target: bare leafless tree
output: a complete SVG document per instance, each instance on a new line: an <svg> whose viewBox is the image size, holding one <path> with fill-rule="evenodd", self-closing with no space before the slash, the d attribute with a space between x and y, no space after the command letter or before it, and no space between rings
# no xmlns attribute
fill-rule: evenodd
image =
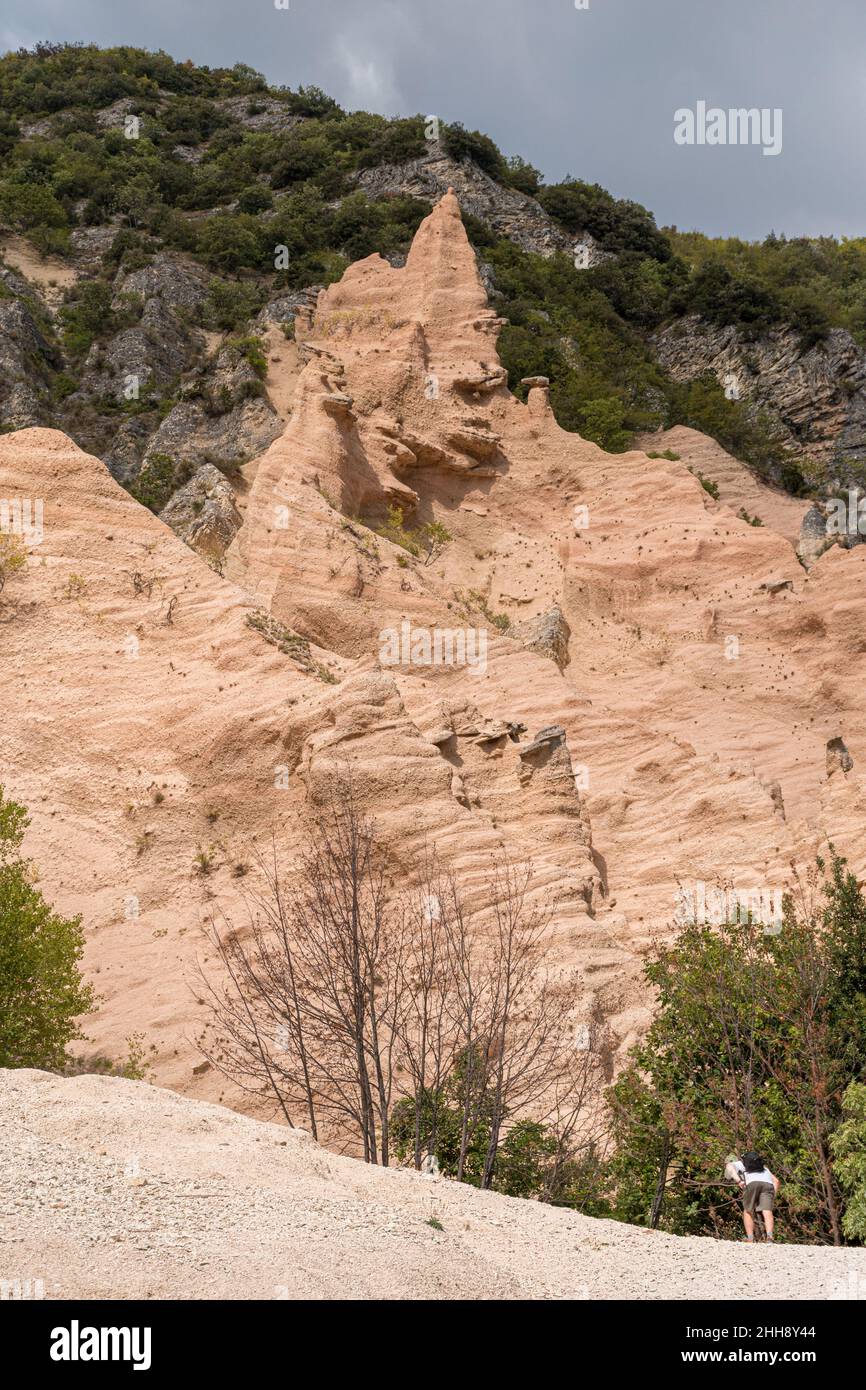
<svg viewBox="0 0 866 1390"><path fill-rule="evenodd" d="M425 855L417 889L404 897L408 936L399 985L401 1002L396 1024L399 1033L402 1068L414 1101L414 1133L413 1156L415 1169L420 1169L425 1149L435 1153L439 1111L445 1083L457 1061L457 1037L453 1022L453 956L452 947L454 886L451 876L443 869L434 851Z"/></svg>
<svg viewBox="0 0 866 1390"><path fill-rule="evenodd" d="M551 910L530 869L500 860L470 897L433 851L425 855L411 887L400 885L348 774L337 779L311 830L310 846L287 876L275 845L255 857L255 887L246 890L247 923L243 929L214 918L207 932L221 972L200 970L200 987L210 1008L210 1020L198 1043L212 1064L246 1090L273 1101L290 1125L303 1113L313 1135L357 1148L370 1163L389 1163L391 1111L398 1098L415 1107L411 1160L420 1169L426 1153L436 1153L441 1107L458 1104L460 1135L455 1177L464 1178L469 1152L483 1134L483 1186L492 1186L500 1144L517 1117L543 1113L557 1142L549 1188L587 1140L586 1117L590 1096L600 1094L598 1049L575 1046L576 987L570 976L554 976L544 961Z"/></svg>
<svg viewBox="0 0 866 1390"><path fill-rule="evenodd" d="M301 961L308 1029L314 1039L317 1064L337 1100L338 1107L355 1120L362 1137L365 1159L387 1165L389 1152L388 1127L399 1033L397 1022L407 934L403 911L389 896L386 859L371 824L360 809L350 780L342 781L316 825L316 842L302 860L303 886L294 901L295 946Z"/></svg>
<svg viewBox="0 0 866 1390"><path fill-rule="evenodd" d="M249 923L246 933L213 919L207 933L225 972L217 981L199 972L211 1013L211 1027L198 1041L209 1060L227 1075L258 1094L270 1094L289 1123L299 1104L305 1109L314 1138L318 1136L321 1121L361 1141L365 1160L388 1164L388 1121L393 1093L406 934L404 911L389 898L386 861L370 823L360 810L351 781L341 781L313 825L310 849L302 856L291 882L283 876L274 844L268 857L255 856L260 886L247 892Z"/></svg>
<svg viewBox="0 0 866 1390"><path fill-rule="evenodd" d="M587 1021L577 1024L573 1047L566 1046L554 1074L549 1092L545 1120L555 1141L554 1153L544 1175L544 1200L557 1202L568 1183L569 1174L580 1166L585 1199L597 1190L603 1165L610 1146L609 1130L604 1102L604 1088L613 1078L614 1050L608 1026L599 1003L594 999Z"/></svg>
<svg viewBox="0 0 866 1390"><path fill-rule="evenodd" d="M573 975L552 973L546 961L553 904L543 896L531 868L499 859L471 898L435 857L425 863L419 903L406 956L410 963L402 1056L406 1059L414 1105L414 1161L417 1168L424 1148L435 1151L440 1108L457 1104L460 1141L455 1161L455 1176L462 1181L480 1135L486 1148L480 1182L492 1186L499 1149L511 1125L531 1115L544 1123L555 1150L544 1185L552 1194L567 1166L603 1139L601 1091L610 1074L610 1051L596 1006L589 1024L577 1024L578 989Z"/></svg>
<svg viewBox="0 0 866 1390"><path fill-rule="evenodd" d="M525 1113L528 1107L543 1105L561 1073L562 1060L568 1055L574 1027L574 997L568 982L554 978L547 969L544 958L552 907L534 900L534 880L531 867L518 868L505 859L497 866L493 880L492 927L484 964L490 979L488 1058L491 1065L488 1085L490 1133L481 1186L491 1186L504 1122L508 1116Z"/></svg>

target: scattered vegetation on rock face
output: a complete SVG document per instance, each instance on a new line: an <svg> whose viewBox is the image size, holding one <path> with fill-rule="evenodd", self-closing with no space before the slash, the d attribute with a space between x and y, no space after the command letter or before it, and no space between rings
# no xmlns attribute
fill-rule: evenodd
<svg viewBox="0 0 866 1390"><path fill-rule="evenodd" d="M669 298L677 278L687 274L685 267L651 258L637 259L633 252L589 270L576 270L565 254L547 258L525 252L506 239L497 239L467 218L469 233L494 275L496 310L509 321L499 338L500 355L514 393L523 396L522 379L540 375L551 379L550 403L561 426L594 441L608 452L622 452L630 446L634 433L682 424L708 434L764 476L774 476L792 491L801 491L804 478L790 447L767 416L744 402L729 400L717 378L709 374L688 382L673 382L658 361L648 335L674 313Z"/></svg>
<svg viewBox="0 0 866 1390"><path fill-rule="evenodd" d="M189 480L195 469L194 463L187 461L178 463L167 455L154 452L145 463L130 490L136 499L156 514L163 510L177 489Z"/></svg>
<svg viewBox="0 0 866 1390"><path fill-rule="evenodd" d="M262 340L255 335L230 340L227 346L236 352L239 356L244 358L259 379L263 379L267 373L267 361Z"/></svg>
<svg viewBox="0 0 866 1390"><path fill-rule="evenodd" d="M15 575L26 567L26 551L24 545L17 536L0 531L0 594L4 590L6 583Z"/></svg>
<svg viewBox="0 0 866 1390"><path fill-rule="evenodd" d="M310 644L308 640L294 633L271 615L261 610L247 614L246 624L265 638L265 640L289 657L306 672L329 684L336 684L336 677L323 665L314 661L310 652Z"/></svg>
<svg viewBox="0 0 866 1390"><path fill-rule="evenodd" d="M425 523L417 527L406 526L403 509L395 503L388 507L388 516L385 522L371 528L379 535L405 550L415 558L425 554L427 563L438 556L444 547L452 538L451 534L443 524L438 522Z"/></svg>
<svg viewBox="0 0 866 1390"><path fill-rule="evenodd" d="M804 349L824 339L832 326L847 328L861 346L866 346L866 238L788 238L771 233L761 243L749 243L736 238L710 238L696 232L682 233L672 229L666 233L673 250L689 268L691 278L675 308L698 313L710 322L735 324L756 333L784 323L798 330Z"/></svg>
<svg viewBox="0 0 866 1390"><path fill-rule="evenodd" d="M720 496L720 490L718 484L713 480L701 473L700 471L690 467L689 471L693 473L705 491L715 500L719 500Z"/></svg>
<svg viewBox="0 0 866 1390"><path fill-rule="evenodd" d="M208 849L199 846L193 861L193 866L194 870L199 876L204 877L209 876L216 864L216 854L213 845Z"/></svg>
<svg viewBox="0 0 866 1390"><path fill-rule="evenodd" d="M88 588L87 581L84 577L76 573L72 573L68 578L63 591L64 598L75 601L80 601L86 596Z"/></svg>
<svg viewBox="0 0 866 1390"><path fill-rule="evenodd" d="M472 589L464 592L455 592L455 598L467 614L480 613L494 628L503 633L507 633L512 625L510 616L504 612L496 613L490 608L489 599L481 591Z"/></svg>
<svg viewBox="0 0 866 1390"><path fill-rule="evenodd" d="M53 910L38 888L35 866L19 855L29 818L24 807L8 797L0 786L0 1067L62 1068L67 1060L67 1044L83 1037L77 1019L91 1011L97 1002L92 988L81 980L80 965L84 944L80 917L66 918Z"/></svg>

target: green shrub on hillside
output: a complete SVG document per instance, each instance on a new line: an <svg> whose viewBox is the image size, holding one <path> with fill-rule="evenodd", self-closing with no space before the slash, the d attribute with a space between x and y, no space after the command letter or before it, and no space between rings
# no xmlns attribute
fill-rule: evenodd
<svg viewBox="0 0 866 1390"><path fill-rule="evenodd" d="M447 155L457 161L471 160L479 167L495 179L506 182L506 166L501 153L492 138L480 132L467 130L460 121L442 126L442 144Z"/></svg>
<svg viewBox="0 0 866 1390"><path fill-rule="evenodd" d="M770 235L762 242L748 243L736 238L708 238L699 233L681 233L673 229L667 233L675 253L687 266L691 276L682 294L672 302L672 312L695 311L714 322L732 324L752 333L774 327L791 326L800 334L803 351L823 340L832 326L847 327L862 345L866 344L866 239L788 238Z"/></svg>
<svg viewBox="0 0 866 1390"><path fill-rule="evenodd" d="M258 224L250 215L241 213L220 213L203 222L198 236L197 249L200 258L212 269L221 273L237 271L246 268L265 270L263 253Z"/></svg>
<svg viewBox="0 0 866 1390"><path fill-rule="evenodd" d="M637 203L616 199L598 184L591 185L570 177L559 184L546 186L539 191L538 200L547 212L573 233L589 232L604 250L615 253L634 252L663 261L669 260L672 254L669 241L657 228L651 213Z"/></svg>
<svg viewBox="0 0 866 1390"><path fill-rule="evenodd" d="M625 410L622 402L614 396L586 401L582 408L582 435L610 453L619 453L627 449L631 438L630 433L622 428Z"/></svg>
<svg viewBox="0 0 866 1390"><path fill-rule="evenodd" d="M208 325L214 329L229 331L236 330L243 326L261 306L264 297L261 288L254 284L215 279L210 282L206 303L205 315Z"/></svg>
<svg viewBox="0 0 866 1390"><path fill-rule="evenodd" d="M64 347L72 360L77 361L84 357L95 339L108 333L113 325L112 294L110 286L102 280L81 281L69 291L66 302L60 311L61 330Z"/></svg>
<svg viewBox="0 0 866 1390"><path fill-rule="evenodd" d="M143 466L129 490L134 498L157 515L161 512L177 489L190 479L195 468L194 463L185 460L178 462L164 453L153 453Z"/></svg>
<svg viewBox="0 0 866 1390"><path fill-rule="evenodd" d="M0 1067L61 1068L65 1062L68 1043L82 1036L76 1020L95 1006L92 988L82 983L79 967L84 945L80 917L66 918L52 910L39 890L34 866L19 853L29 819L23 806L8 798L0 786Z"/></svg>
<svg viewBox="0 0 866 1390"><path fill-rule="evenodd" d="M843 1223L844 1231L849 1240L866 1243L866 1084L853 1080L846 1090L842 1099L842 1122L831 1138L831 1146L837 1178L846 1196L847 1203Z"/></svg>
<svg viewBox="0 0 866 1390"><path fill-rule="evenodd" d="M608 1095L616 1150L610 1168L610 1193L617 1217L644 1225L661 1199L661 1228L678 1233L734 1234L740 1225L736 1192L723 1184L725 1153L757 1149L782 1181L781 1221L786 1237L813 1243L842 1240L846 1192L854 1210L848 1234L859 1238L863 1171L862 1087L850 1089L861 1078L866 1046L866 898L843 861L833 854L784 905L781 930L748 920L705 926L700 921L683 926L672 945L660 950L644 971L658 998L656 1018Z"/></svg>

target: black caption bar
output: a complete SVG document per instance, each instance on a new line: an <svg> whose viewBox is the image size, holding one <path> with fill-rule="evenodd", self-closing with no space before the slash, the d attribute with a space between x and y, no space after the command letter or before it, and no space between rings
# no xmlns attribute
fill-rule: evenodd
<svg viewBox="0 0 866 1390"><path fill-rule="evenodd" d="M436 1313L437 1343L452 1320L457 1333L467 1313L472 1317L474 1355L490 1370L490 1353L498 1347L503 1360L526 1332L561 1333L575 1355L602 1355L611 1372L634 1370L643 1374L680 1369L688 1376L701 1376L706 1369L759 1369L769 1377L793 1367L826 1376L848 1364L855 1352L859 1308L850 1302L632 1302L587 1300L569 1303L484 1304L486 1331L481 1333L477 1307L455 1301L439 1305ZM4 1350L11 1350L22 1369L62 1380L124 1374L138 1381L186 1371L218 1374L223 1380L234 1370L247 1376L270 1370L283 1376L301 1350L309 1315L282 1302L10 1302L0 1305ZM344 1345L348 1367L353 1353L349 1325L356 1314L349 1302L320 1306L323 1322L340 1317L342 1336L321 1348L331 1375ZM405 1338L416 1318L420 1336L423 1318L429 1335L430 1305L401 1303L387 1308L389 1338ZM461 1336L461 1367L464 1375L468 1346ZM499 1311L506 1313L508 1323L498 1324ZM492 1343L488 1335L502 1329Z"/></svg>

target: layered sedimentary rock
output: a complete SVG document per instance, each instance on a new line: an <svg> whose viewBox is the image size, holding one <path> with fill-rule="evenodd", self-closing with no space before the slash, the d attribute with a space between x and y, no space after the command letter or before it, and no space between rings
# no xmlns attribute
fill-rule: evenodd
<svg viewBox="0 0 866 1390"><path fill-rule="evenodd" d="M847 462L863 460L866 448L866 356L847 330L834 327L822 341L804 349L800 334L790 327L775 328L756 338L733 325L714 325L693 314L664 326L653 339L660 362L677 381L688 381L711 371L730 398L757 406L769 414L792 449L825 466L830 478L847 476Z"/></svg>
<svg viewBox="0 0 866 1390"><path fill-rule="evenodd" d="M698 437L655 442L679 457L613 456L557 426L542 379L522 404L509 393L495 345L500 322L489 307L454 195L447 194L420 228L404 268L372 256L354 266L295 319L301 368L291 420L239 485L242 520L219 574L114 482L105 466L55 431L25 430L0 438L0 497L42 499L45 534L2 594L2 780L33 812L26 847L40 866L45 892L66 911L82 911L88 932L87 966L103 1000L88 1029L96 1045L116 1056L129 1033L145 1032L159 1081L210 1099L221 1093L214 1073L199 1069L194 1040L202 1009L192 982L212 912L236 916L256 846L272 835L290 866L307 836L309 812L346 767L408 880L425 846L434 845L479 900L493 858L502 853L536 866L535 893L557 903L548 936L551 963L576 974L586 1009L601 1006L622 1049L646 1026L652 1004L641 974L646 948L670 933L682 883L776 888L830 837L863 873L866 548L832 548L805 569L796 555L804 509L764 487L729 459L716 501L697 476L711 471Z"/></svg>
<svg viewBox="0 0 866 1390"><path fill-rule="evenodd" d="M387 164L361 171L357 177L357 184L372 198L398 194L436 202L453 186L463 211L477 218L499 235L508 237L524 250L547 257L560 253L568 254L578 268L590 268L612 258L610 253L603 251L590 233L570 235L531 196L497 182L471 160L456 161L448 156L437 141L431 140L428 151L423 157L395 164Z"/></svg>

